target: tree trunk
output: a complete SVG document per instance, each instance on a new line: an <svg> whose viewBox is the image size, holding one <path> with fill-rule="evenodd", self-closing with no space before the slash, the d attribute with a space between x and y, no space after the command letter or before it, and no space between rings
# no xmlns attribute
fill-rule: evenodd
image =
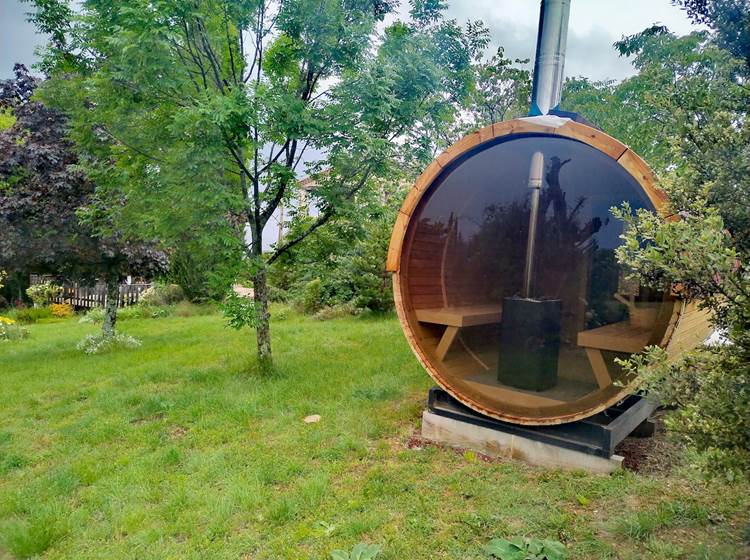
<svg viewBox="0 0 750 560"><path fill-rule="evenodd" d="M262 368L266 368L272 366L272 357L271 344L268 299L267 275L265 266L262 266L258 271L253 278L254 299L257 316L256 333L257 347L259 362Z"/></svg>
<svg viewBox="0 0 750 560"><path fill-rule="evenodd" d="M106 284L106 296L105 311L102 326L102 330L103 336L107 338L114 336L117 317L117 312L119 301L119 278L115 275L107 277Z"/></svg>

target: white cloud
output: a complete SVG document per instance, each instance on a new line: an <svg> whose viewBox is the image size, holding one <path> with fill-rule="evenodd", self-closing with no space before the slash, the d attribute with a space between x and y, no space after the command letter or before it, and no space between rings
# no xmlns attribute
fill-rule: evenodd
<svg viewBox="0 0 750 560"><path fill-rule="evenodd" d="M571 0L566 67L566 76L584 76L594 79L621 79L633 74L634 70L627 60L620 57L613 47L613 43L625 35L634 34L657 22L665 25L675 33L684 34L694 30L685 13L671 4L670 0L631 0L627 2L608 0ZM449 5L448 13L460 21L482 19L490 29L493 48L502 45L510 58L533 58L536 40L540 2L531 0L452 0Z"/></svg>

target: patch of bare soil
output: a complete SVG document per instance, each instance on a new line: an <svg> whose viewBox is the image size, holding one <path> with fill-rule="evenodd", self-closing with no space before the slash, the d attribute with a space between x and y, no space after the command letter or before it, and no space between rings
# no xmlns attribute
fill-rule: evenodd
<svg viewBox="0 0 750 560"><path fill-rule="evenodd" d="M668 474L673 468L681 463L683 456L683 449L680 444L672 440L668 439L663 420L665 411L658 410L652 419L655 423L655 431L652 437L629 437L622 441L615 449L615 453L624 456L623 466L627 469L644 474Z"/></svg>

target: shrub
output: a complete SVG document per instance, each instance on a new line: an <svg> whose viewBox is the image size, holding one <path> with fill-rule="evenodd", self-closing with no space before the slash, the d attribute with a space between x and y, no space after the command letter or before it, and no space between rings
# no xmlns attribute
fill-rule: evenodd
<svg viewBox="0 0 750 560"><path fill-rule="evenodd" d="M37 307L35 308L23 308L16 310L15 315L16 315L16 319L19 323L28 324L35 323L41 319L52 318L52 313L50 307Z"/></svg>
<svg viewBox="0 0 750 560"><path fill-rule="evenodd" d="M323 307L322 290L322 283L319 277L307 282L304 287L299 302L299 306L302 312L309 314L315 313Z"/></svg>
<svg viewBox="0 0 750 560"><path fill-rule="evenodd" d="M326 320L350 316L358 314L358 310L354 303L347 303L324 307L314 314L313 318L317 320Z"/></svg>
<svg viewBox="0 0 750 560"><path fill-rule="evenodd" d="M224 316L227 320L227 325L235 329L240 329L245 326L254 327L256 324L257 314L254 300L247 297L240 296L233 291L231 291L222 304L221 309Z"/></svg>
<svg viewBox="0 0 750 560"><path fill-rule="evenodd" d="M677 408L664 419L667 429L683 437L700 452L698 466L708 474L719 475L731 480L750 475L750 414L750 393L747 389L750 372L738 344L728 344L721 346L701 348L684 354L678 360L671 360L664 349L650 346L642 353L620 363L629 375L638 375L641 387L657 397L664 404Z"/></svg>
<svg viewBox="0 0 750 560"><path fill-rule="evenodd" d="M286 303L289 299L289 293L285 290L279 287L269 284L268 289L268 298L270 302L279 303Z"/></svg>
<svg viewBox="0 0 750 560"><path fill-rule="evenodd" d="M43 283L33 285L26 289L26 293L32 300L36 308L37 307L41 307L49 304L53 298L61 292L62 288L54 283L48 281Z"/></svg>
<svg viewBox="0 0 750 560"><path fill-rule="evenodd" d="M79 319L79 323L85 324L92 323L98 324L102 322L104 317L104 309L100 307L96 307L91 309L87 312ZM119 313L118 316L119 319Z"/></svg>
<svg viewBox="0 0 750 560"><path fill-rule="evenodd" d="M271 312L271 316L273 320L280 321L284 321L288 319L292 310L289 306L281 304L274 306Z"/></svg>
<svg viewBox="0 0 750 560"><path fill-rule="evenodd" d="M69 304L54 304L54 303L50 305L50 311L52 316L60 318L66 318L70 317L74 315L74 311L73 307Z"/></svg>
<svg viewBox="0 0 750 560"><path fill-rule="evenodd" d="M101 353L122 348L127 349L135 348L141 345L140 341L132 336L119 333L111 336L106 336L101 333L87 336L77 344L76 348L81 351L89 355Z"/></svg>
<svg viewBox="0 0 750 560"><path fill-rule="evenodd" d="M315 313L325 307L351 303L358 309L386 312L394 308L390 276L385 270L385 262L392 224L392 216L375 216L350 230L337 233L333 231L317 236L271 266L269 270L270 296L273 301L283 301L290 298L296 310L310 314Z"/></svg>
<svg viewBox="0 0 750 560"><path fill-rule="evenodd" d="M183 290L178 284L157 284L153 285L142 293L139 299L139 305L152 306L163 306L172 304L185 300L185 295Z"/></svg>
<svg viewBox="0 0 750 560"><path fill-rule="evenodd" d="M16 324L14 320L7 317L0 316L0 341L13 341L22 339L28 337L28 330Z"/></svg>

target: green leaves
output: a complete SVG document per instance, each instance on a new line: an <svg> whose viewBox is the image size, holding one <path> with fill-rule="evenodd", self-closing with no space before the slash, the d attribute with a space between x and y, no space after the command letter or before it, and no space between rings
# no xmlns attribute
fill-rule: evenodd
<svg viewBox="0 0 750 560"><path fill-rule="evenodd" d="M227 326L237 330L246 327L254 328L257 323L258 315L255 303L252 298L241 296L232 291L225 299L221 306L221 310L227 322Z"/></svg>
<svg viewBox="0 0 750 560"><path fill-rule="evenodd" d="M370 545L363 543L357 543L350 553L342 550L335 550L331 552L331 560L371 560L377 557L381 550L380 546L374 544Z"/></svg>
<svg viewBox="0 0 750 560"><path fill-rule="evenodd" d="M633 58L639 74L606 91L604 97L612 96L600 114L609 129L656 165L661 174L659 185L669 196L669 220L643 210L634 214L626 204L612 213L625 224L621 245L616 251L618 260L645 286L676 293L678 297L696 302L710 313L711 323L721 332L725 343L684 354L675 360L662 349L653 346L621 363L630 377L637 377L643 389L678 407L666 423L702 453L701 463L709 473L735 477L750 472L750 421L740 412L750 409L750 303L750 212L750 160L747 149L750 139L746 108L750 105L750 92L745 86L748 68L715 43L716 37L704 32L678 37L656 26L621 42L618 47ZM601 101L591 98L591 106L601 105Z"/></svg>
<svg viewBox="0 0 750 560"><path fill-rule="evenodd" d="M562 560L567 557L565 547L561 542L544 539L543 540L516 536L509 540L499 538L493 540L483 548L488 557L493 557L499 560Z"/></svg>

